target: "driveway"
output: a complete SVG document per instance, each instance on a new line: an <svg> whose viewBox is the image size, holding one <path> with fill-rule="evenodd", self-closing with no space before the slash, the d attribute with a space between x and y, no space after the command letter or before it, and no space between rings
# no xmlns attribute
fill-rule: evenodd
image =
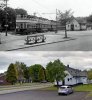
<svg viewBox="0 0 92 100"><path fill-rule="evenodd" d="M39 90L32 90L30 91L26 91L13 93L0 95L0 100L85 100L85 98L88 93L89 92L76 92L67 96L58 96L57 91L53 91Z"/></svg>

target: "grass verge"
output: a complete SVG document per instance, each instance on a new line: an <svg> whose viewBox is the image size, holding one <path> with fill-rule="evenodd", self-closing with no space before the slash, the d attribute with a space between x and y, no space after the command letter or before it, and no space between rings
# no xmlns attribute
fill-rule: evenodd
<svg viewBox="0 0 92 100"><path fill-rule="evenodd" d="M73 87L74 91L81 92L92 92L92 84L86 84L88 85L83 85L75 86ZM46 88L43 89L46 90L57 90L57 87L53 86Z"/></svg>

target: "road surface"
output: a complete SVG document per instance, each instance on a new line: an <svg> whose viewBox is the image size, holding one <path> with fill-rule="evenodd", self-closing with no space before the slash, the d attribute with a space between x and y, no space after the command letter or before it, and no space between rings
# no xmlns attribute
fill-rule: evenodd
<svg viewBox="0 0 92 100"><path fill-rule="evenodd" d="M33 90L31 91L27 91L19 92L8 94L0 95L0 100L84 100L87 94L87 92L76 92L67 96L58 96L57 91L53 91L39 90Z"/></svg>
<svg viewBox="0 0 92 100"><path fill-rule="evenodd" d="M82 31L84 32L79 31L77 32L68 32L68 36L74 38L73 40L61 42L54 43L43 45L32 47L30 47L22 49L20 50L27 51L92 51L92 31Z"/></svg>

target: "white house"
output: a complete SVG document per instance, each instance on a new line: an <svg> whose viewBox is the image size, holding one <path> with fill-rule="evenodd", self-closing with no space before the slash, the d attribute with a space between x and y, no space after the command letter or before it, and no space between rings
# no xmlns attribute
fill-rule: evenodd
<svg viewBox="0 0 92 100"><path fill-rule="evenodd" d="M79 18L74 18L73 16L67 21L66 26L66 30L71 31L75 31L86 30L87 29L86 20Z"/></svg>
<svg viewBox="0 0 92 100"><path fill-rule="evenodd" d="M59 85L70 85L83 84L87 84L87 72L76 69L72 68L71 68L68 66L70 65L66 66L66 68L65 72L67 75L64 79L63 83L61 80L59 83ZM55 84L56 85L57 85L56 81Z"/></svg>

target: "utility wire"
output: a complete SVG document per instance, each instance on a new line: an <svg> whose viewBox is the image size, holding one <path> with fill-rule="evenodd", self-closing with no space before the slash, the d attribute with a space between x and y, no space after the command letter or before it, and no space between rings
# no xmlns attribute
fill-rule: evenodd
<svg viewBox="0 0 92 100"><path fill-rule="evenodd" d="M49 9L48 8L44 6L37 1L35 0L31 0L41 7L45 9Z"/></svg>

